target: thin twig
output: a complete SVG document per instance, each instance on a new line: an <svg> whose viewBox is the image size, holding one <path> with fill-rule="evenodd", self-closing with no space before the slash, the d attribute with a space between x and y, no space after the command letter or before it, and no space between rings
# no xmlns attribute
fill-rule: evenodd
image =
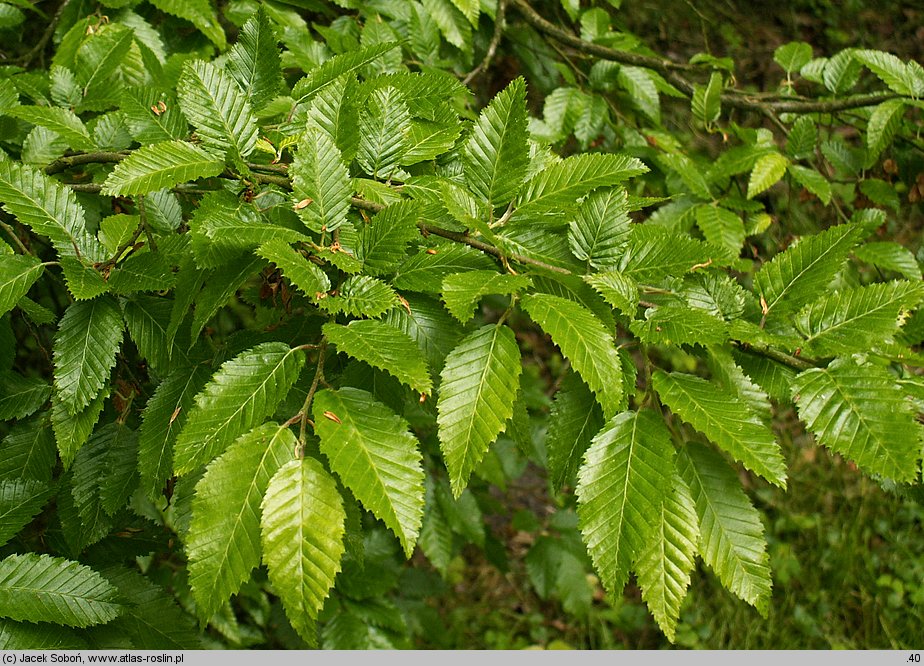
<svg viewBox="0 0 924 666"><path fill-rule="evenodd" d="M0 227L8 234L23 254L32 255L33 253L26 247L18 236L13 228L4 222L0 222Z"/></svg>
<svg viewBox="0 0 924 666"><path fill-rule="evenodd" d="M503 34L505 19L506 6L507 0L498 0L497 8L495 18L494 32L483 60L471 71L463 79L462 83L467 86L482 72L488 68L495 55Z"/></svg>
<svg viewBox="0 0 924 666"><path fill-rule="evenodd" d="M33 48L28 52L19 60L20 64L27 68L35 57L42 52L52 37L62 16L64 11L72 0L64 0L59 6L42 36Z"/></svg>
<svg viewBox="0 0 924 666"><path fill-rule="evenodd" d="M52 175L71 168L75 166L98 163L117 163L127 158L131 153L127 151L103 151L99 152L80 153L59 158L47 166L43 171L48 175Z"/></svg>
<svg viewBox="0 0 924 666"><path fill-rule="evenodd" d="M323 371L327 346L327 342L326 338L322 338L319 346L318 359L315 374L311 385L307 394L306 399L300 412L300 421L299 442L303 447L306 442L305 437L306 427L309 420L308 416L312 401L319 385L323 378Z"/></svg>

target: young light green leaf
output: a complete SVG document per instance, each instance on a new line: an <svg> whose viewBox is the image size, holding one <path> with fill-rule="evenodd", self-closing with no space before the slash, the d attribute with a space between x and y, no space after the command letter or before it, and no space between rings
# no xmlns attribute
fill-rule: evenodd
<svg viewBox="0 0 924 666"><path fill-rule="evenodd" d="M440 31L448 42L465 53L471 51L472 35L472 28L464 14L460 11L448 0L422 0L422 4L426 12L438 26Z"/></svg>
<svg viewBox="0 0 924 666"><path fill-rule="evenodd" d="M603 410L604 416L610 418L623 409L625 397L622 382L621 362L612 337L597 317L582 305L558 296L543 294L530 294L522 298L522 307L529 315L552 339L595 395Z"/></svg>
<svg viewBox="0 0 924 666"><path fill-rule="evenodd" d="M673 466L674 450L669 433L660 414L645 410L624 412L612 418L593 439L578 473L578 483L575 491L578 498L578 515L583 538L605 590L614 598L619 597L628 579L631 566L644 547L655 526L654 519L661 513L664 497L669 490Z"/></svg>
<svg viewBox="0 0 924 666"><path fill-rule="evenodd" d="M781 315L792 312L816 298L818 294L824 291L840 269L852 247L858 243L864 233L860 227L848 224L833 227L821 233L804 237L796 244L775 256L771 261L763 265L754 278L754 290L766 302L766 313Z"/></svg>
<svg viewBox="0 0 924 666"><path fill-rule="evenodd" d="M206 36L220 51L224 51L227 45L226 37L216 14L209 0L151 0L151 4L162 11L190 22Z"/></svg>
<svg viewBox="0 0 924 666"><path fill-rule="evenodd" d="M41 481L20 478L18 479L7 479L0 481L0 545L4 545L36 516L53 493L50 487Z"/></svg>
<svg viewBox="0 0 924 666"><path fill-rule="evenodd" d="M661 124L660 102L657 85L651 71L645 68L627 65L622 65L619 69L617 75L617 81L620 87L627 92L632 104L638 108L642 113L656 125Z"/></svg>
<svg viewBox="0 0 924 666"><path fill-rule="evenodd" d="M304 351L293 349L282 343L268 342L257 346L224 363L203 391L197 395L194 407L190 410L187 422L177 439L174 449L174 469L178 475L189 473L226 449L238 436L252 429L273 413L297 379L305 362Z"/></svg>
<svg viewBox="0 0 924 666"><path fill-rule="evenodd" d="M882 366L859 362L851 357L836 358L826 369L817 368L804 371L797 376L792 385L792 395L800 416L821 444L853 461L863 470L901 482L911 482L918 477L923 431L920 423L916 422L913 408L889 371Z"/></svg>
<svg viewBox="0 0 924 666"><path fill-rule="evenodd" d="M696 223L708 243L718 248L722 248L729 257L737 257L740 253L746 235L743 221L739 215L731 211L716 205L703 204L695 208Z"/></svg>
<svg viewBox="0 0 924 666"><path fill-rule="evenodd" d="M429 394L433 388L427 365L424 359L420 357L416 344L407 334L392 325L376 320L355 320L346 325L330 322L324 325L322 330L327 339L337 346L337 350L347 354L376 368L386 371L403 383L422 394Z"/></svg>
<svg viewBox="0 0 924 666"><path fill-rule="evenodd" d="M497 95L481 113L464 147L462 155L465 179L471 190L493 207L506 203L516 195L526 176L529 160L526 103L526 88L524 78L516 79Z"/></svg>
<svg viewBox="0 0 924 666"><path fill-rule="evenodd" d="M822 77L825 86L830 91L836 94L845 93L857 83L863 66L854 56L857 50L853 48L846 48L836 54L825 62Z"/></svg>
<svg viewBox="0 0 924 666"><path fill-rule="evenodd" d="M635 562L636 575L642 591L642 597L662 631L673 643L682 604L690 582L700 537L695 505L688 486L678 474L674 472L658 518Z"/></svg>
<svg viewBox="0 0 924 666"><path fill-rule="evenodd" d="M336 295L325 297L318 301L318 306L323 310L333 313L343 313L355 316L374 318L379 317L398 304L397 294L385 283L375 278L364 275L350 277L339 289Z"/></svg>
<svg viewBox="0 0 924 666"><path fill-rule="evenodd" d="M258 111L274 98L284 84L276 36L273 26L267 16L265 9L261 7L243 26L237 41L228 52L227 69L248 98L253 111Z"/></svg>
<svg viewBox="0 0 924 666"><path fill-rule="evenodd" d="M348 170L332 137L319 128L309 126L299 142L291 170L295 205L296 210L308 228L317 233L335 230L345 222L353 189Z"/></svg>
<svg viewBox="0 0 924 666"><path fill-rule="evenodd" d="M604 424L602 411L593 394L577 373L571 372L564 379L554 398L549 417L549 426L546 436L546 445L550 478L553 487L557 489L567 484L571 484L593 437L600 431Z"/></svg>
<svg viewBox="0 0 924 666"><path fill-rule="evenodd" d="M867 126L867 132L866 143L872 160L878 157L886 147L892 143L895 133L899 127L906 108L905 100L899 99L892 99L883 102L874 108L870 116Z"/></svg>
<svg viewBox="0 0 924 666"><path fill-rule="evenodd" d="M789 156L795 159L803 159L814 155L818 135L816 125L810 116L804 115L800 115L793 124L789 134L786 146L786 151Z"/></svg>
<svg viewBox="0 0 924 666"><path fill-rule="evenodd" d="M31 622L51 622L73 627L85 627L108 622L118 616L122 609L116 589L97 573L88 567L66 559L33 553L11 555L0 562L0 615L15 620Z"/></svg>
<svg viewBox="0 0 924 666"><path fill-rule="evenodd" d="M315 396L313 407L315 430L320 439L320 451L328 458L331 468L361 503L396 534L407 557L411 555L420 530L424 505L424 475L421 456L416 438L408 432L408 423L367 392L355 388L345 387L339 390L322 390Z"/></svg>
<svg viewBox="0 0 924 666"><path fill-rule="evenodd" d="M831 185L825 177L816 170L794 164L790 164L788 168L788 172L794 179L798 183L804 187L811 193L818 197L821 202L826 206L830 203L832 195Z"/></svg>
<svg viewBox="0 0 924 666"><path fill-rule="evenodd" d="M780 153L772 152L758 159L750 175L747 192L747 198L750 199L765 191L781 179L790 163L788 159Z"/></svg>
<svg viewBox="0 0 924 666"><path fill-rule="evenodd" d="M900 95L913 96L920 96L924 90L916 90L915 80L903 62L893 54L876 50L864 49L853 51L853 58L863 64L894 92Z"/></svg>
<svg viewBox="0 0 924 666"><path fill-rule="evenodd" d="M366 172L374 177L388 177L398 165L406 149L406 139L411 127L411 118L407 105L398 89L388 86L373 91L360 114L359 123L360 138L357 151L356 159Z"/></svg>
<svg viewBox="0 0 924 666"><path fill-rule="evenodd" d="M196 128L197 134L204 146L227 156L240 167L256 145L258 129L249 103L232 77L209 62L197 60L185 63L177 88L180 105L185 115Z"/></svg>
<svg viewBox="0 0 924 666"><path fill-rule="evenodd" d="M59 401L71 415L84 409L94 400L108 380L111 368L115 365L116 355L122 340L123 326L121 313L116 300L109 296L102 296L92 300L76 302L69 306L61 320L54 344L55 382Z"/></svg>
<svg viewBox="0 0 924 666"><path fill-rule="evenodd" d="M698 430L749 469L782 488L786 488L786 463L772 432L737 394L693 375L657 371L653 378L653 385L661 399L675 414Z"/></svg>
<svg viewBox="0 0 924 666"><path fill-rule="evenodd" d="M773 58L787 73L788 78L794 72L800 71L812 58L812 49L811 45L805 42L789 42L778 47L774 52Z"/></svg>
<svg viewBox="0 0 924 666"><path fill-rule="evenodd" d="M316 640L314 622L333 586L345 548L343 541L346 515L336 482L316 459L289 460L271 479L262 503L261 536L264 562L268 569L268 576L282 602L287 617L301 637L310 643Z"/></svg>
<svg viewBox="0 0 924 666"><path fill-rule="evenodd" d="M512 415L521 373L520 354L512 331L505 326L487 325L470 334L449 354L441 374L442 379L437 403L439 431L442 452L449 471L453 494L457 498L466 486L472 472L485 455L489 446L504 429L507 421Z"/></svg>
<svg viewBox="0 0 924 666"><path fill-rule="evenodd" d="M583 201L578 208L576 217L569 223L568 238L572 253L580 260L588 263L598 269L612 268L618 265L630 231L630 221L628 215L628 196L624 187L595 191Z"/></svg>
<svg viewBox="0 0 924 666"><path fill-rule="evenodd" d="M637 283L631 278L616 270L611 270L584 276L584 280L594 288L604 299L609 305L619 310L624 314L634 318L639 300L639 292Z"/></svg>
<svg viewBox="0 0 924 666"><path fill-rule="evenodd" d="M216 176L224 170L224 162L195 145L184 141L172 140L144 146L136 150L127 158L119 163L103 184L102 193L109 196L118 196L147 194L155 191L172 188L176 185L194 180Z"/></svg>
<svg viewBox="0 0 924 666"><path fill-rule="evenodd" d="M210 464L196 486L196 493L192 502L192 520L186 540L186 549L189 560L189 581L196 603L196 612L202 620L212 617L242 585L249 578L251 570L260 564L260 507L272 477L294 454L298 442L290 429L270 422L253 429L239 437L224 453Z"/></svg>
<svg viewBox="0 0 924 666"><path fill-rule="evenodd" d="M752 605L764 616L768 612L772 584L764 533L759 514L746 495L735 473L719 454L698 443L689 442L677 457L677 470L688 486L696 507L700 537L699 550L706 564L712 568L724 586L740 598Z"/></svg>
<svg viewBox="0 0 924 666"><path fill-rule="evenodd" d="M483 295L491 294L506 294L517 293L532 284L528 276L500 274L495 271L481 271L475 270L462 273L455 273L444 278L442 285L442 294L445 305L449 312L461 322L465 323L471 319L474 314L473 310Z"/></svg>
<svg viewBox="0 0 924 666"><path fill-rule="evenodd" d="M37 258L27 255L0 255L0 316L12 309L41 275L44 269L44 264Z"/></svg>
<svg viewBox="0 0 924 666"><path fill-rule="evenodd" d="M392 50L399 47L398 42L386 42L368 46L364 46L356 50L334 56L324 62L295 84L292 95L298 105L307 101L320 90L343 75L357 71Z"/></svg>
<svg viewBox="0 0 924 666"><path fill-rule="evenodd" d="M916 308L924 298L924 285L920 282L895 281L864 286L826 294L801 310L794 318L795 327L805 336L804 351L813 356L826 356L863 352L884 342L889 342L898 331L902 321L901 315Z"/></svg>
<svg viewBox="0 0 924 666"><path fill-rule="evenodd" d="M856 248L853 253L856 258L880 268L899 273L909 280L922 280L921 268L911 251L897 242L887 241L867 243Z"/></svg>

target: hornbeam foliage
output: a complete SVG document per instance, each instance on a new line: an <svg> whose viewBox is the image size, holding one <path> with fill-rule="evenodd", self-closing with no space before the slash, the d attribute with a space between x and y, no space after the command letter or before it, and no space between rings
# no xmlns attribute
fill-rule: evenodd
<svg viewBox="0 0 924 666"><path fill-rule="evenodd" d="M333 4L315 13L297 2L64 2L42 44L0 66L0 433L0 647L7 649L110 646L152 649L215 646L408 647L417 619L400 567L427 566L449 579L464 545L484 548L494 563L505 550L482 516L521 473L548 477L552 517L539 514L525 565L535 591L579 616L593 605L592 571L612 603L634 577L655 623L672 642L699 559L728 591L766 615L773 609L771 558L762 518L749 493L785 491L789 471L780 415L793 413L816 442L887 486L920 491L924 427L920 425L924 324L920 243L892 238L924 195L918 154L924 69L893 54L856 48L813 60L810 45L794 42L775 51L782 89L758 95L734 88L734 63L710 55L684 64L654 58L638 38L610 29L619 3L536 3L431 0ZM543 45L525 63L520 39ZM3 17L33 7L0 2ZM49 49L49 71L28 67ZM569 16L565 33L542 16ZM697 140L675 129L696 126Z"/></svg>

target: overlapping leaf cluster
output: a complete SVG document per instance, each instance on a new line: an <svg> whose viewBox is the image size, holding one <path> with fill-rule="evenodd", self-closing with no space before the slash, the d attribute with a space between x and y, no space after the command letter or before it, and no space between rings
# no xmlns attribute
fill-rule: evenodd
<svg viewBox="0 0 924 666"><path fill-rule="evenodd" d="M270 4L243 20L238 41L217 60L168 50L156 26L130 8L101 23L80 19L64 35L47 78L3 70L0 80L0 202L10 242L0 242L0 415L5 421L0 470L0 532L16 553L0 561L0 635L3 647L70 647L106 643L102 630L47 632L45 622L71 627L117 625L136 645L197 645L192 614L234 643L244 641L230 603L265 573L293 628L306 644L339 647L400 645L401 612L387 601L373 601L375 563L420 549L444 573L460 541L486 542L472 485L506 479L501 454L546 464L553 492L572 487L585 555L540 539L527 560L540 593L573 587L588 554L608 594L618 596L633 572L656 622L671 639L698 556L736 596L767 613L772 579L761 518L739 481L739 469L785 489L786 463L771 427L773 402L792 402L817 441L869 474L903 483L919 482L923 438L918 413L922 288L918 264L908 250L874 237L884 213L871 210L798 240L762 264L743 258L771 223L758 198L786 174L825 204L840 195L810 161L817 152L849 164L856 157L834 139L821 139L811 116L795 118L784 151L766 130L735 129L744 141L705 169L672 142L624 140L620 152L592 151L561 157L549 148L571 132L586 148L610 123L599 93L614 85L626 91L650 124L660 124L659 96L673 87L650 69L597 62L598 91L559 88L546 98L542 120L529 117L526 80L517 77L477 113L458 78L436 68L446 43L466 52L481 12L479 4L426 0L394 20L325 28L326 43L306 42L298 14ZM848 66L869 68L895 95L870 112L864 161L878 158L923 90L919 70L883 53L857 50ZM536 444L522 366L529 351L524 333L550 339L568 365L551 403L548 432ZM153 551L175 557L183 576L171 580L182 611L164 590L129 569L89 567L113 552L122 563ZM837 56L819 65L794 48L777 54L786 71L819 77L832 93L847 90ZM191 23L220 50L225 36L207 4L157 1L153 6ZM710 129L720 120L723 77L718 72L692 95L692 113ZM33 554L28 527L53 497L52 556ZM46 367L27 367L23 330L36 331L37 344L51 343ZM871 264L892 278L870 282L861 270ZM745 174L744 192L732 193L734 179ZM411 33L405 42L394 25L403 21ZM404 54L430 66L408 67Z"/></svg>

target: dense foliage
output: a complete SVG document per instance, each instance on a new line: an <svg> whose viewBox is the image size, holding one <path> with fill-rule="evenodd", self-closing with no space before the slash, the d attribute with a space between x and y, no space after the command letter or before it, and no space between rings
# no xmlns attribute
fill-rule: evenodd
<svg viewBox="0 0 924 666"><path fill-rule="evenodd" d="M579 615L592 601L591 570L612 602L632 579L659 628L671 641L699 558L735 597L766 615L774 601L765 527L750 494L763 483L786 489L788 469L774 426L789 405L815 440L893 492L921 493L924 318L918 229L903 229L924 193L924 145L919 137L924 68L879 50L848 48L820 58L806 42L784 43L774 54L778 79L765 91L738 88L732 60L701 53L682 63L657 56L635 35L618 29L619 1L588 8L564 1L541 12L526 2L446 0L316 3L150 0L68 1L46 9L20 0L0 3L0 31L45 19L48 29L0 65L0 473L0 647L408 646L415 610L394 595L401 573L431 567L446 577L461 546L474 543L501 566L505 548L481 518L493 491L526 474L546 477L557 508L525 556L532 586ZM483 100L471 92L502 57L518 69Z"/></svg>

